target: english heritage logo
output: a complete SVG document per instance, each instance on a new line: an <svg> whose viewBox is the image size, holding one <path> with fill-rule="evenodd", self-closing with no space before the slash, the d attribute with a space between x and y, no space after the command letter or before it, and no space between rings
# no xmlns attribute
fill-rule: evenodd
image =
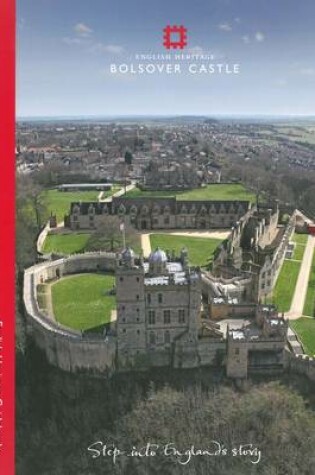
<svg viewBox="0 0 315 475"><path fill-rule="evenodd" d="M163 38L163 44L166 49L184 49L187 45L187 29L183 25L177 26L179 25L167 25L163 30L164 35Z"/></svg>

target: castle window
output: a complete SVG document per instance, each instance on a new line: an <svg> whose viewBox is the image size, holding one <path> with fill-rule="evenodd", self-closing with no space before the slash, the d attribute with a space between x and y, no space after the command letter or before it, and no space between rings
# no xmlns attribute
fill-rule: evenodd
<svg viewBox="0 0 315 475"><path fill-rule="evenodd" d="M240 351L239 348L235 348L235 352L234 350L235 355L239 355Z"/></svg>
<svg viewBox="0 0 315 475"><path fill-rule="evenodd" d="M168 216L164 218L164 223L165 225L169 225L170 224L170 220L169 216Z"/></svg>
<svg viewBox="0 0 315 475"><path fill-rule="evenodd" d="M120 280L121 283L124 279L123 278L123 277L120 277L119 281Z"/></svg>
<svg viewBox="0 0 315 475"><path fill-rule="evenodd" d="M150 310L148 314L148 323L151 324L155 324L155 312L154 310Z"/></svg>
<svg viewBox="0 0 315 475"><path fill-rule="evenodd" d="M139 300L139 295L136 295L136 299Z"/></svg>
<svg viewBox="0 0 315 475"><path fill-rule="evenodd" d="M160 292L158 295L158 303L162 303L163 301L163 296Z"/></svg>
<svg viewBox="0 0 315 475"><path fill-rule="evenodd" d="M170 310L164 310L164 324L170 324Z"/></svg>
<svg viewBox="0 0 315 475"><path fill-rule="evenodd" d="M139 335L140 334L140 330L137 330L137 334Z"/></svg>
<svg viewBox="0 0 315 475"><path fill-rule="evenodd" d="M165 344L169 344L170 342L170 333L167 329L164 334L164 342Z"/></svg>
<svg viewBox="0 0 315 475"><path fill-rule="evenodd" d="M136 280L138 283L140 281L139 277L137 277Z"/></svg>
<svg viewBox="0 0 315 475"><path fill-rule="evenodd" d="M150 332L149 337L149 341L150 345L155 345L156 341L156 337L154 332Z"/></svg>
<svg viewBox="0 0 315 475"><path fill-rule="evenodd" d="M147 294L147 303L150 304L151 302L151 294Z"/></svg>
<svg viewBox="0 0 315 475"><path fill-rule="evenodd" d="M122 330L124 334L125 332L126 334L126 329L125 328Z"/></svg>
<svg viewBox="0 0 315 475"><path fill-rule="evenodd" d="M178 312L178 322L181 323L185 323L185 310L183 309L179 309Z"/></svg>

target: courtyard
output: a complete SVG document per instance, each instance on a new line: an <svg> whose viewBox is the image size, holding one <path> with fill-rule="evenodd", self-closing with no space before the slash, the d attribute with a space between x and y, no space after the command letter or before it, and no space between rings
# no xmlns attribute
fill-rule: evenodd
<svg viewBox="0 0 315 475"><path fill-rule="evenodd" d="M83 331L94 329L98 329L102 330L103 325L111 321L111 315L116 306L116 299L114 295L109 295L109 291L113 290L114 282L114 276L109 274L93 273L86 273L62 278L51 285L51 294L53 314L57 322L70 328Z"/></svg>
<svg viewBox="0 0 315 475"><path fill-rule="evenodd" d="M185 235L163 234L151 234L149 235L151 249L153 250L159 247L165 250L172 251L173 249L178 256L182 248L187 248L188 252L189 262L191 265L204 267L208 265L214 251L222 241L221 239L198 237L194 237Z"/></svg>

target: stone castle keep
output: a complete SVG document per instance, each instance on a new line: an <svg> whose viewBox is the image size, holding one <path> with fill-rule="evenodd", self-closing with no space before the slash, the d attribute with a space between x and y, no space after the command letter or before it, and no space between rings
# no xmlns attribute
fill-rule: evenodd
<svg viewBox="0 0 315 475"><path fill-rule="evenodd" d="M117 303L117 349L121 359L135 361L137 356L145 356L152 360L160 360L161 364L169 365L179 347L185 347L186 366L196 366L198 350L198 330L200 315L201 300L200 287L200 272L189 268L187 253L184 249L179 259L170 261L163 250L157 248L151 255L146 263L141 259L136 259L132 250L128 249L123 252L118 262L116 273ZM178 353L176 364L181 366L182 362Z"/></svg>

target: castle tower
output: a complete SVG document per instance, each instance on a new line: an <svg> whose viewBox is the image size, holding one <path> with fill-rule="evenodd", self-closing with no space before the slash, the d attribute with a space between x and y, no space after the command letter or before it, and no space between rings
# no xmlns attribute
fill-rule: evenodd
<svg viewBox="0 0 315 475"><path fill-rule="evenodd" d="M227 376L233 378L238 379L242 379L247 378L248 368L248 346L246 334L243 329L235 330L230 330L228 326L227 331L227 359L226 366Z"/></svg>
<svg viewBox="0 0 315 475"><path fill-rule="evenodd" d="M146 351L145 316L144 276L144 268L141 260L137 260L133 251L131 248L127 248L122 254L117 263L116 280L117 312L117 339L118 365L126 365L133 364L135 358Z"/></svg>

